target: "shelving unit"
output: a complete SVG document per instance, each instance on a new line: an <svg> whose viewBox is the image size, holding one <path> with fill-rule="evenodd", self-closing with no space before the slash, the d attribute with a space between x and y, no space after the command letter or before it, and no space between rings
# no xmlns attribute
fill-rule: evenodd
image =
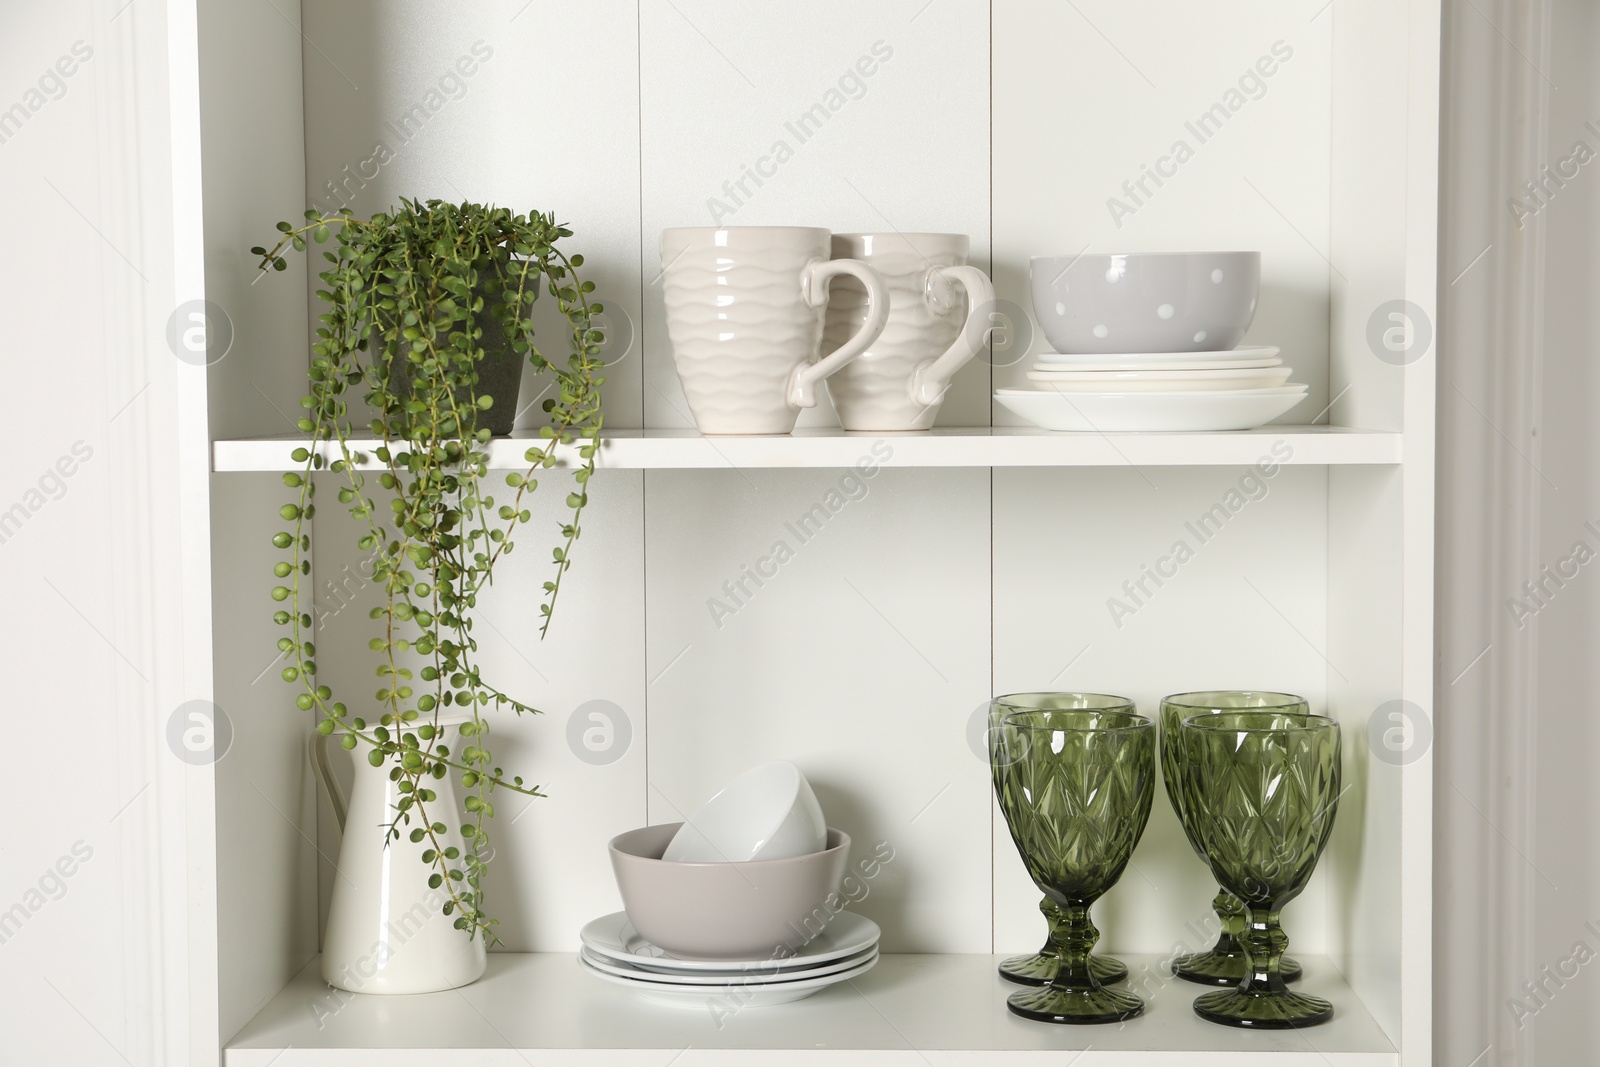
<svg viewBox="0 0 1600 1067"><path fill-rule="evenodd" d="M1132 1067L1427 1067L1431 1062L1431 761L1376 751L1397 707L1431 715L1434 359L1431 347L1381 352L1398 301L1426 328L1435 303L1439 0L1228 0L1213 5L819 0L799 8L721 0L598 0L580 5L303 0L297 5L168 0L198 11L198 40L172 39L180 187L202 187L205 256L185 265L233 327L233 346L186 401L210 438L186 459L211 477L184 497L190 536L210 549L211 627L190 642L210 663L213 700L233 726L228 754L191 774L187 829L191 1062L206 1065L1001 1063ZM339 833L313 795L302 743L312 724L275 680L271 545L304 377L316 301L304 262L259 280L246 250L335 188L367 214L406 194L557 210L627 345L606 373L607 430L582 537L549 640L538 640L536 603L572 457L544 476L531 523L480 604L483 669L548 714L496 725L497 755L552 796L499 818L487 893L506 945L480 984L427 998L355 999L328 1016L315 962ZM1041 253L1242 247L1263 251L1262 302L1246 343L1280 344L1320 422L1237 433L1058 435L1008 424L991 391L1021 385L1028 361L969 364L954 381L936 430L924 435L843 434L824 403L789 437L704 439L691 429L666 340L654 236L662 227L712 222L816 224L842 231L963 231L1014 314L1028 305L1027 258ZM1187 1008L1202 987L1148 978L1149 1015L1124 1027L1054 1028L1010 1018L992 954L1036 949L1043 926L968 731L992 693L1052 688L1123 692L1148 709L1169 691L1241 685L1299 691L1344 724L1347 793L1317 877L1285 917L1309 989L1335 1000L1335 1022L1300 1034L1246 1033L1203 1024ZM576 972L577 929L618 904L603 844L615 832L677 818L735 772L770 757L801 764L835 825L896 853L858 909L884 927L884 961L862 980L790 1006L742 1012L725 1027L644 1003ZM1177 945L1201 948L1213 889L1160 799L1128 875L1094 910L1105 948L1149 970ZM313 529L319 675L343 695L372 689L364 626L373 591L343 514L323 496ZM571 717L601 700L632 737L609 764L583 760L564 740ZM518 469L535 434L537 388L525 381L521 429L491 447L494 470ZM844 104L802 142L785 125L836 90ZM796 142L776 173L729 196L778 138ZM858 89L839 80L878 44L893 52ZM1182 140L1190 152L1160 184L1146 178Z"/></svg>

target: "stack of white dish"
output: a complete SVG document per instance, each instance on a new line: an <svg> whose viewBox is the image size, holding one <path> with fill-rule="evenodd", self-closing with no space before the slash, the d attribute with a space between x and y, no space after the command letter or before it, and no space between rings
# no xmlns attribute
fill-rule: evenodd
<svg viewBox="0 0 1600 1067"><path fill-rule="evenodd" d="M1027 374L1031 389L998 389L996 402L1042 428L1063 431L1198 431L1254 428L1289 411L1306 396L1307 386L1287 382L1293 370L1283 365L1275 346L1238 347L1258 305L1259 253L1178 253L1035 258L1032 263L1034 307L1044 332L1056 351L1042 355Z"/></svg>
<svg viewBox="0 0 1600 1067"><path fill-rule="evenodd" d="M581 931L580 966L591 975L661 1003L707 1007L719 1013L798 1000L866 972L878 961L879 928L870 920L844 911L839 889L849 857L850 839L843 831L827 827L812 788L795 765L779 761L751 768L719 792L686 822L645 827L616 836L608 847L625 910L596 919Z"/></svg>
<svg viewBox="0 0 1600 1067"><path fill-rule="evenodd" d="M820 934L802 944L792 957L775 958L770 955L747 959L690 960L674 958L639 935L623 911L591 921L581 932L580 964L585 971L604 981L628 988L649 1000L677 1006L722 1008L726 1010L782 1004L806 998L827 987L862 975L878 961L879 928L871 919L840 911Z"/></svg>

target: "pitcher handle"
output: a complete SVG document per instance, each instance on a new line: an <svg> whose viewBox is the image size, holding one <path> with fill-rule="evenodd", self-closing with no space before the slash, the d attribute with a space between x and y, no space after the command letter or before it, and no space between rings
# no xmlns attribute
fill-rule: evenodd
<svg viewBox="0 0 1600 1067"><path fill-rule="evenodd" d="M815 260L804 269L801 280L807 303L814 308L824 307L828 299L828 282L834 277L847 274L856 277L866 287L869 304L865 322L848 341L821 361L799 367L790 378L787 394L788 403L795 408L813 407L817 402L817 384L856 358L879 338L888 320L890 299L888 288L876 272L865 263L851 259Z"/></svg>
<svg viewBox="0 0 1600 1067"><path fill-rule="evenodd" d="M967 294L968 316L953 344L940 357L918 364L910 379L910 395L916 404L927 407L940 401L957 371L984 347L988 334L987 328L977 327L978 317L989 315L995 303L995 293L990 279L978 268L966 264L939 268L931 273L930 281L935 283L947 279L960 285Z"/></svg>
<svg viewBox="0 0 1600 1067"><path fill-rule="evenodd" d="M315 775L342 834L345 828L348 810L347 802L334 778L328 756L327 743L329 735L313 732L307 743L308 754Z"/></svg>

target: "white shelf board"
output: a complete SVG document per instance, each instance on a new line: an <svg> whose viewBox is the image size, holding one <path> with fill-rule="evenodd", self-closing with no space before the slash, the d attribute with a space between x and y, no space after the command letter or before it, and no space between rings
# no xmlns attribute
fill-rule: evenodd
<svg viewBox="0 0 1600 1067"><path fill-rule="evenodd" d="M1203 433L1058 433L1018 427L960 427L905 434L848 433L837 429L800 429L791 435L710 437L685 429L607 430L602 443L599 466L612 469L843 468L865 461L900 467L1144 466L1247 465L1263 460L1304 465L1401 463L1402 434L1324 426L1269 425L1255 430ZM216 472L281 471L300 467L289 456L305 439L289 436L215 441L212 467ZM509 470L526 468L525 451L539 440L532 433L520 432L490 443L490 468ZM351 452L363 454L362 467L375 468L373 439L351 440ZM561 465L570 466L576 458L573 448L558 448ZM340 455L336 446L324 443L322 452L331 459ZM878 441L885 442L893 457L883 462L883 445L872 451ZM1285 460L1283 444L1292 450Z"/></svg>
<svg viewBox="0 0 1600 1067"><path fill-rule="evenodd" d="M1305 989L1331 999L1337 1013L1330 1023L1306 1030L1253 1032L1209 1024L1194 1015L1190 1003L1207 988L1166 977L1157 956L1122 955L1133 973L1128 986L1147 999L1146 1015L1121 1025L1068 1026L1034 1023L1009 1015L1004 998L1019 988L997 977L998 955L885 955L870 973L793 1004L741 1010L717 1023L706 1009L659 1006L581 972L574 955L493 953L484 979L461 990L407 997L353 996L323 985L314 959L228 1044L225 1067L545 1067L549 1065L639 1065L643 1067L770 1064L872 1065L876 1067L972 1067L1000 1062L1031 1067L1252 1067L1398 1067L1398 1055L1376 1022L1325 958L1302 956Z"/></svg>

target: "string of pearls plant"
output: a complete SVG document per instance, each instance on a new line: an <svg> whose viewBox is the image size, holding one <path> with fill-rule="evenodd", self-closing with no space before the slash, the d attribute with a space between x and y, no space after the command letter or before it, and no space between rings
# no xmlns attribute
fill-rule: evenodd
<svg viewBox="0 0 1600 1067"><path fill-rule="evenodd" d="M312 442L292 453L303 469L282 476L297 498L279 511L290 527L272 537L289 558L276 564L275 622L288 629L277 646L290 659L281 676L298 687L297 706L318 713L317 729L326 736L337 731L346 750L364 744L373 767L387 766L400 795L388 833L422 845L429 885L447 897L441 909L459 929L494 944L496 921L485 912L483 886L495 789L542 797L539 789L493 765L487 708L537 712L484 679L478 668L472 613L499 560L512 551L515 528L528 520L538 470L556 465L558 448L574 446L580 462L553 558L555 573L543 586L541 637L548 629L579 528L601 430L599 304L590 301L594 283L578 280L581 255L566 256L555 245L572 233L545 214L519 215L503 208L401 200L398 209L366 219L307 211L302 225L280 222L276 246L252 248L262 270L287 268L282 252L336 239L317 296L330 306L320 317L299 428ZM377 678L375 714L355 714L317 679L309 574L317 472L339 475L338 499L361 524L360 548L367 553L384 602L372 610ZM493 399L477 389L484 352L480 322L486 304L516 353L555 378L539 443L525 452L528 470L505 476L511 498L500 503L489 484L488 429L478 425ZM542 290L555 300L570 329L571 353L565 361L548 360L535 346L530 314ZM370 410L379 495L369 491L361 454L352 451L351 397L359 391ZM441 811L433 782L457 774L465 795L464 851L443 840L458 813ZM440 713L462 715L460 748L448 745Z"/></svg>

